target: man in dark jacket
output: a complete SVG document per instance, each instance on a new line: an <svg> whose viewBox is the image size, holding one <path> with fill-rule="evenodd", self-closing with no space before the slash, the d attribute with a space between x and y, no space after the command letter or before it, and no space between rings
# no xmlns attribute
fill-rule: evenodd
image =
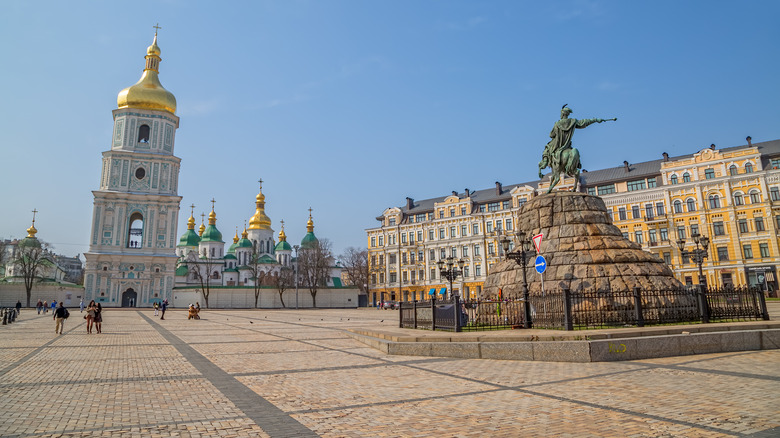
<svg viewBox="0 0 780 438"><path fill-rule="evenodd" d="M21 301L18 300L15 307L16 307L17 315L17 317L20 313L21 308L22 306Z"/></svg>
<svg viewBox="0 0 780 438"><path fill-rule="evenodd" d="M55 329L55 333L63 334L63 332L65 319L68 317L68 310L64 307L64 303L60 301L59 305L54 312L53 318L56 322Z"/></svg>

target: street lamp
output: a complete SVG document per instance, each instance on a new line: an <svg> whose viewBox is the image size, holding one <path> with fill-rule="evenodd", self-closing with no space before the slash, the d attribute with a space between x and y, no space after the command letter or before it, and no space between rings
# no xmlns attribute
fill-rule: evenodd
<svg viewBox="0 0 780 438"><path fill-rule="evenodd" d="M458 259L456 262L453 257L449 257L445 260L440 259L437 264L441 277L449 280L450 286L450 297L454 298L453 282L457 277L462 275L463 269L465 263L463 259Z"/></svg>
<svg viewBox="0 0 780 438"><path fill-rule="evenodd" d="M531 257L527 257L527 252L529 252L531 248L531 242L523 231L518 231L516 235L521 247L520 247L519 251L509 252L510 240L507 236L500 241L507 258L513 260L522 267L523 279L523 284L524 318L524 328L528 329L532 327L531 314L528 285L527 281L526 266L527 260Z"/></svg>
<svg viewBox="0 0 780 438"><path fill-rule="evenodd" d="M298 258L298 251L300 247L300 245L294 245L293 247L295 251L295 260L296 258L294 265L295 271L295 275L296 307L296 311L299 307L298 306L298 264L299 263Z"/></svg>
<svg viewBox="0 0 780 438"><path fill-rule="evenodd" d="M697 233L693 233L691 237L692 237L696 246L696 249L689 251L685 251L685 239L681 238L677 240L677 244L683 259L690 257L694 263L698 264L699 276L699 285L704 285L706 281L702 268L703 261L708 257L709 238L705 236L701 236Z"/></svg>

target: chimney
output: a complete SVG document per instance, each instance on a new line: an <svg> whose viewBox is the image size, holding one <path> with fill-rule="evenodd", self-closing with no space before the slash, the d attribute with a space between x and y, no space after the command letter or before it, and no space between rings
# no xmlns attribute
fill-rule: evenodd
<svg viewBox="0 0 780 438"><path fill-rule="evenodd" d="M501 195L502 193L502 185L500 182L496 181L495 183L496 185L496 195Z"/></svg>
<svg viewBox="0 0 780 438"><path fill-rule="evenodd" d="M664 152L662 153L663 159L664 162L668 162L669 161L669 157L668 153Z"/></svg>
<svg viewBox="0 0 780 438"><path fill-rule="evenodd" d="M470 197L470 192L468 188L467 188L463 191L465 191L465 197L468 197L466 198Z"/></svg>
<svg viewBox="0 0 780 438"><path fill-rule="evenodd" d="M458 195L457 191L452 191L452 196L458 196Z"/></svg>
<svg viewBox="0 0 780 438"><path fill-rule="evenodd" d="M716 147L715 144L711 144L710 147L711 150L715 150Z"/></svg>
<svg viewBox="0 0 780 438"><path fill-rule="evenodd" d="M626 173L630 171L629 167L629 163L626 161L623 162Z"/></svg>
<svg viewBox="0 0 780 438"><path fill-rule="evenodd" d="M407 204L406 206L407 210L408 210L412 209L414 204L414 200L412 198L408 197L406 197Z"/></svg>
<svg viewBox="0 0 780 438"><path fill-rule="evenodd" d="M747 135L746 140L748 144L748 146L752 147L752 137Z"/></svg>

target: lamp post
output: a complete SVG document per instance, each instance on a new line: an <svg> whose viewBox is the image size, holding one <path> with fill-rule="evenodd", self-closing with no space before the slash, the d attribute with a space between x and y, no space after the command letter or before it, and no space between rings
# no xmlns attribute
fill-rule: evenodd
<svg viewBox="0 0 780 438"><path fill-rule="evenodd" d="M531 242L523 231L518 231L516 235L521 247L519 251L509 253L510 239L506 236L500 241L507 258L513 260L522 267L523 279L524 322L524 328L528 329L532 327L531 314L528 285L527 281L526 264L528 259L527 254L531 248Z"/></svg>
<svg viewBox="0 0 780 438"><path fill-rule="evenodd" d="M706 281L703 271L702 266L704 259L708 258L708 254L709 238L705 236L701 236L697 233L690 236L693 238L696 248L690 251L686 251L685 248L686 241L682 238L676 241L682 258L684 259L690 257L694 263L698 264L699 276L699 285L703 286Z"/></svg>
<svg viewBox="0 0 780 438"><path fill-rule="evenodd" d="M298 257L298 251L300 247L300 245L294 245L293 247L295 251L295 262L294 266L295 270L295 281L296 311L299 307L297 306L299 305L298 300L298 262L299 264Z"/></svg>
<svg viewBox="0 0 780 438"><path fill-rule="evenodd" d="M463 267L465 263L463 259L458 259L457 261L452 257L447 257L446 261L440 259L437 264L441 277L449 280L450 286L450 297L454 299L453 282L457 277L462 275L463 271Z"/></svg>

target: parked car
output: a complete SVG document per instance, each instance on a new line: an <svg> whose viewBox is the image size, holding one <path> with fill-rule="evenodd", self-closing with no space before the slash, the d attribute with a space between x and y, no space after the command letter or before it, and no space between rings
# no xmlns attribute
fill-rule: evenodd
<svg viewBox="0 0 780 438"><path fill-rule="evenodd" d="M382 308L385 309L397 309L400 307L398 303L394 301L384 301L382 304Z"/></svg>

